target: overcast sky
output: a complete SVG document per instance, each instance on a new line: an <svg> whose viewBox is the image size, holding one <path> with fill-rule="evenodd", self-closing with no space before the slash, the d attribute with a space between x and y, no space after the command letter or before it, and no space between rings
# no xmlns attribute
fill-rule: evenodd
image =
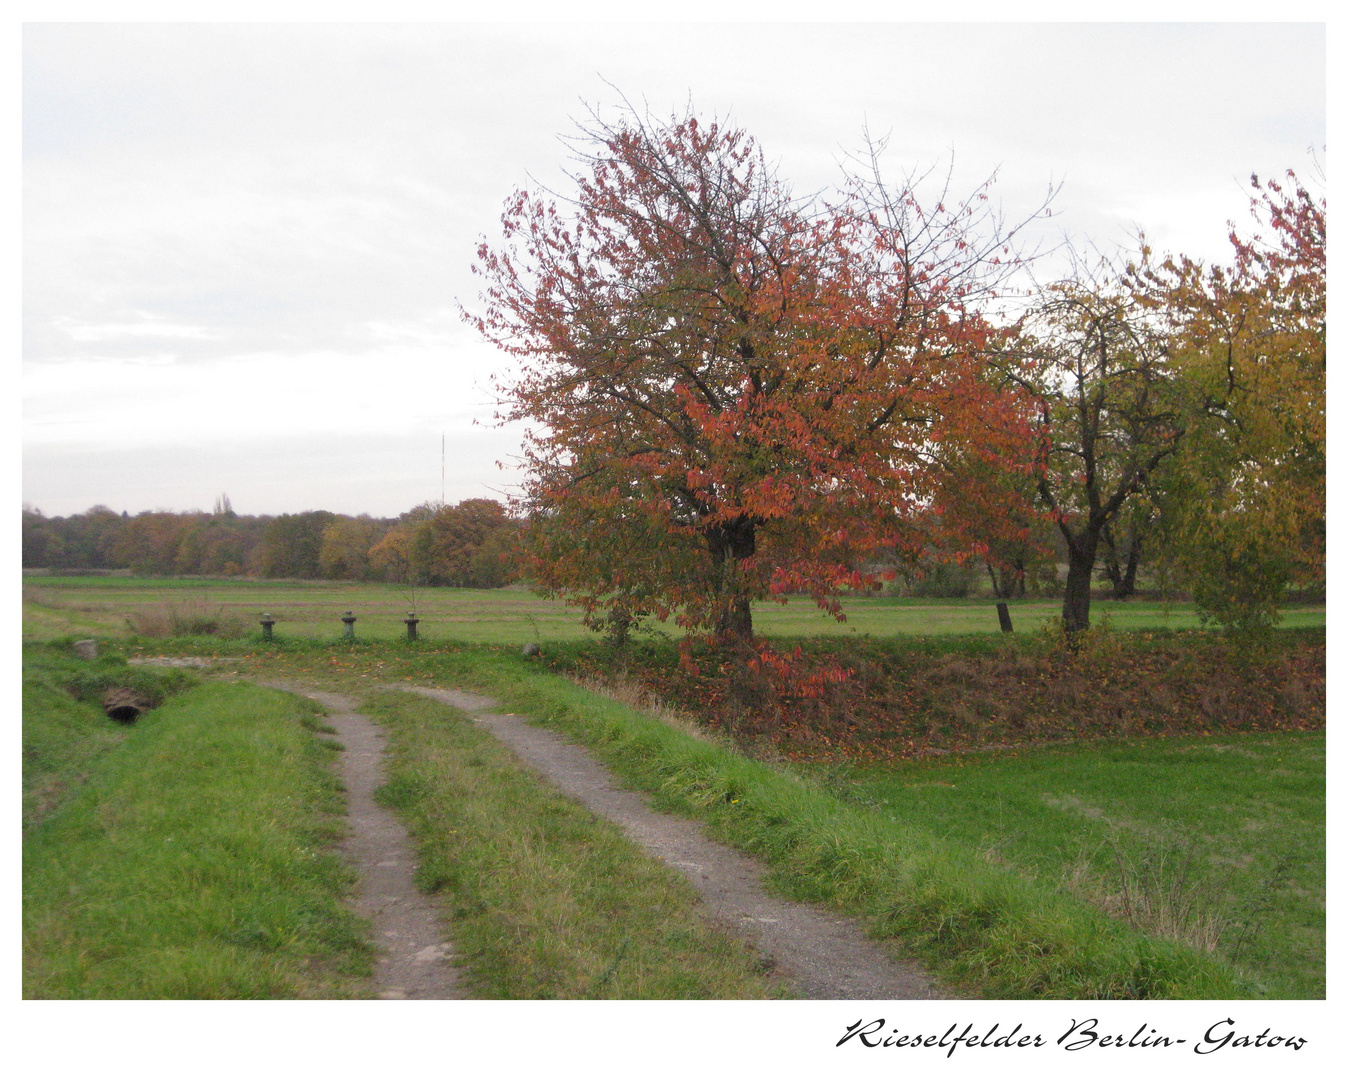
<svg viewBox="0 0 1348 1080"><path fill-rule="evenodd" d="M119 511L208 509L222 492L242 514L320 509L391 516L441 494L441 437L447 446L444 494L449 502L508 491L518 432L492 427L491 376L505 361L459 320L457 302L474 307L478 289L469 271L479 236L496 237L502 200L532 178L559 185L566 152L559 140L589 103L611 109L623 94L664 114L691 99L701 114L728 115L754 135L799 193L835 184L840 160L870 132L891 135L886 167L892 176L950 157L965 190L998 169L996 195L1010 216L1031 210L1060 182L1052 228L1111 247L1144 227L1155 247L1225 259L1227 220L1246 221L1248 174L1312 173L1311 149L1325 145L1325 29L1314 24L992 25L155 25L29 24L23 36L23 500L54 516L105 504Z"/></svg>

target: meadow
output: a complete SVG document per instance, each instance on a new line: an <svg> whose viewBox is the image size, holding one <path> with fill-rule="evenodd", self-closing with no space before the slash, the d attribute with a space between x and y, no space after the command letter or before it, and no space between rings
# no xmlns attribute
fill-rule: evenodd
<svg viewBox="0 0 1348 1080"><path fill-rule="evenodd" d="M499 645L535 641L574 641L590 639L575 610L559 601L540 598L519 585L495 590L408 587L388 584L329 581L275 581L24 575L24 640L38 640L80 632L124 636L134 616L215 618L240 635L257 632L264 612L275 617L274 634L315 639L336 638L343 634L342 614L353 612L357 637L388 641L406 636L404 621L411 609L419 616L418 635L428 641ZM846 620L841 622L820 611L808 598L792 597L787 603L761 602L754 604L755 630L768 637L955 635L998 632L995 601L988 597L951 600L857 596L845 601ZM1096 600L1092 617L1121 631L1195 629L1202 625L1191 604L1137 599L1126 602ZM1030 633L1055 622L1061 614L1061 603L1050 598L1008 601L1016 632ZM1323 604L1288 607L1280 626L1287 629L1324 627L1325 611ZM677 626L652 622L648 627L658 635L680 636Z"/></svg>
<svg viewBox="0 0 1348 1080"><path fill-rule="evenodd" d="M993 864L1008 867L1086 902L1137 929L1225 957L1252 974L1264 995L1279 997L1324 996L1325 843L1325 742L1322 735L1277 734L1146 740L1114 740L1095 744L899 762L887 766L828 770L829 790L881 816L919 823Z"/></svg>
<svg viewBox="0 0 1348 1080"><path fill-rule="evenodd" d="M673 711L632 680L646 656L672 652L672 643L655 643L624 658L625 680L592 681L604 649L590 644L573 611L520 590L419 590L414 599L396 587L298 582L216 582L32 576L25 579L25 638L30 641L92 636L115 641L130 654L227 656L230 672L302 679L359 692L401 681L477 688L589 745L630 783L651 791L670 809L706 820L713 832L768 860L777 887L794 896L830 903L868 919L873 931L923 959L967 993L1012 997L1320 997L1324 995L1325 846L1323 701L1301 730L1222 729L1142 737L1081 737L874 760L842 754L789 756L710 730L692 707ZM992 600L854 599L847 624L823 619L805 604L757 610L758 629L781 642L856 634L920 666L967 665L985 640L1004 652L1048 640L1032 630L1057 614L1052 601L1012 603L1017 635L999 635ZM393 799L417 826L424 849L450 865L465 852L462 822L479 821L474 858L505 847L487 828L505 810L484 811L486 792L473 778L488 758L426 715L372 701L396 735L409 768L423 750L444 762ZM500 982L515 965L491 940L503 934L473 906L474 886L461 895L449 877L437 884L475 938L484 985L506 996L585 996L615 942L547 964L577 973L572 981ZM1173 652L1221 646L1185 604L1099 604L1124 652L1155 637ZM172 610L236 618L240 637L136 635L130 624L165 625ZM1259 651L1322 649L1323 606L1294 609ZM680 995L659 978L627 973L618 996ZM699 986L741 986L725 996L781 992L734 981L753 974L711 975ZM508 891L511 871L482 862L471 873ZM413 599L422 622L420 642L407 643L401 620ZM254 623L263 610L276 616L276 639L265 643ZM340 614L358 614L355 641L343 641ZM543 641L544 661L521 657L519 645ZM459 830L450 835L445 805L454 805ZM546 891L521 882L519 893ZM543 821L560 811L540 806Z"/></svg>

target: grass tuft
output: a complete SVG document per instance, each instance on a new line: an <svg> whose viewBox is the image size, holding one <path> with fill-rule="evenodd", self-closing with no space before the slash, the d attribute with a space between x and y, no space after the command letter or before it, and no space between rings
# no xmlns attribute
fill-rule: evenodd
<svg viewBox="0 0 1348 1080"><path fill-rule="evenodd" d="M201 597L190 597L181 601L165 601L156 605L136 608L126 619L128 628L137 636L146 638L213 637L237 639L245 636L251 631L240 614L228 612L223 602L214 604Z"/></svg>

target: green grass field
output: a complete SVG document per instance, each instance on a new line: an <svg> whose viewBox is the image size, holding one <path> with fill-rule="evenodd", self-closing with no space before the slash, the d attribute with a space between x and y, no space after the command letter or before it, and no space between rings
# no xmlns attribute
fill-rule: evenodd
<svg viewBox="0 0 1348 1080"><path fill-rule="evenodd" d="M77 679L81 668L56 649L28 651L31 693L24 714L26 789L28 818L23 851L23 993L26 998L314 998L361 996L371 967L364 926L344 904L353 879L331 846L344 827L340 790L328 766L333 749L313 737L316 715L297 698L245 684L208 682L183 691L123 729L72 697L55 697L52 683Z"/></svg>
<svg viewBox="0 0 1348 1080"><path fill-rule="evenodd" d="M369 640L390 640L406 636L404 620L413 603L421 621L417 633L426 640L489 644L589 639L576 612L560 602L541 599L520 586L496 590L433 588L410 591L402 586L340 582L270 582L241 580L149 579L92 576L52 577L31 575L24 578L24 640L44 640L74 634L123 636L129 633L128 618L138 613L218 613L246 633L258 633L262 613L274 615L276 635L321 639L341 637L343 612L356 614L355 634ZM841 623L816 608L807 598L795 597L785 605L763 601L754 605L755 627L768 638L850 634L884 636L899 634L939 635L1000 632L992 599L940 600L858 597L844 604L848 619ZM1107 621L1116 630L1182 630L1201 625L1191 604L1097 600L1091 609L1094 622ZM1016 632L1032 632L1060 617L1060 603L1052 599L1009 602ZM1287 628L1324 626L1324 605L1288 607L1281 625ZM682 634L675 625L653 623L653 628L678 638Z"/></svg>
<svg viewBox="0 0 1348 1080"><path fill-rule="evenodd" d="M1096 745L935 758L864 769L830 768L829 789L881 816L916 823L988 860L1077 896L1140 929L1224 956L1257 976L1270 997L1323 998L1325 935L1325 736L1280 734L1120 741Z"/></svg>
<svg viewBox="0 0 1348 1080"><path fill-rule="evenodd" d="M1133 996L1316 997L1324 995L1324 736L1295 731L1086 742L873 764L785 765L743 759L729 745L689 738L686 720L670 724L573 684L518 655L521 640L576 641L585 636L571 612L520 591L429 590L417 600L425 641L402 642L399 592L388 587L246 583L203 583L78 578L26 580L25 638L116 637L130 650L233 657L228 670L296 678L351 691L400 680L481 689L587 743L626 778L681 813L705 818L715 833L769 860L782 891L858 912L971 991L1011 997ZM415 788L390 795L445 862L472 862L465 850L423 831L488 768L481 748L436 748L447 735L417 713L384 705ZM895 646L938 659L945 642L967 651L971 626L998 633L990 602L869 599L854 603L856 632L892 636ZM278 639L136 638L126 628L128 614L175 598L249 613L268 609L278 617ZM554 965L574 973L565 984L523 980L497 992L586 996L621 944L602 935ZM1115 630L1133 627L1196 625L1192 610L1137 604L1111 619ZM96 761L116 762L129 745L125 733L104 731L82 748ZM471 872L505 893L547 889L483 862ZM485 966L510 967L510 950L491 952L495 930L485 918L476 925ZM806 619L769 607L759 625L798 635ZM38 807L58 806L72 781L49 771ZM1051 603L1013 606L1018 631L1056 612ZM478 853L509 846L483 823L506 812L500 808L479 819ZM341 642L338 615L348 607L361 615L356 642ZM1297 609L1287 624L1323 625L1323 607ZM637 981L612 992L641 997L660 983ZM51 745L82 743L75 726ZM372 613L382 604L391 612L382 628ZM851 631L820 619L820 630ZM91 767L75 761L70 776ZM1276 634L1260 648L1277 649Z"/></svg>

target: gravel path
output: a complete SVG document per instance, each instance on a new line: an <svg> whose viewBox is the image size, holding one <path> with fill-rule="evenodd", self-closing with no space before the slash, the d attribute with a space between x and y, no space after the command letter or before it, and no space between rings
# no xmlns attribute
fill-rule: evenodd
<svg viewBox="0 0 1348 1080"><path fill-rule="evenodd" d="M816 906L786 900L766 893L760 883L765 867L729 846L707 839L697 823L650 809L640 794L621 788L607 769L581 747L548 730L529 724L522 716L494 713L495 702L485 697L454 690L403 686L394 688L412 691L464 710L558 788L619 825L629 837L681 873L698 889L714 916L739 931L770 957L802 998L817 999L909 1000L951 996L940 990L929 975L913 964L895 960L853 920Z"/></svg>

